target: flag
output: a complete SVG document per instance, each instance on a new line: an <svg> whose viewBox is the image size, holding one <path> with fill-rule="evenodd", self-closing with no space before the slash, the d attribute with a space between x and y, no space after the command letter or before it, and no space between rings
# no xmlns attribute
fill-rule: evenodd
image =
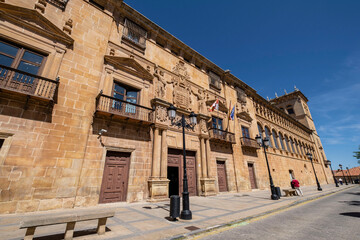
<svg viewBox="0 0 360 240"><path fill-rule="evenodd" d="M235 105L231 111L230 116L231 121L232 120L234 120L235 107Z"/></svg>
<svg viewBox="0 0 360 240"><path fill-rule="evenodd" d="M214 111L214 109L218 110L219 106L219 101L217 98L216 100L211 106L209 110L210 112Z"/></svg>

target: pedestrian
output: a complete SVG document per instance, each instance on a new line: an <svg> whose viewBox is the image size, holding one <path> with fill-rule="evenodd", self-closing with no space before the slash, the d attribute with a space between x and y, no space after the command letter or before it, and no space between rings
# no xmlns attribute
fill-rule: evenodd
<svg viewBox="0 0 360 240"><path fill-rule="evenodd" d="M293 187L294 185L295 190L300 197L300 195L303 196L303 193L301 189L300 190L300 186L299 181L294 178L291 183L292 183Z"/></svg>
<svg viewBox="0 0 360 240"><path fill-rule="evenodd" d="M339 179L339 183L342 185L343 185L343 181L340 177Z"/></svg>

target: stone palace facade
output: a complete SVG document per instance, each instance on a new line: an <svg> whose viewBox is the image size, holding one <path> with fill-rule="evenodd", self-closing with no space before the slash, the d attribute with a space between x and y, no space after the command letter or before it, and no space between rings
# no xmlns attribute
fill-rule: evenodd
<svg viewBox="0 0 360 240"><path fill-rule="evenodd" d="M228 71L222 69L120 0L0 0L0 213L18 213L103 204L113 202L159 201L182 192L183 163L182 158L182 130L171 124L166 110L172 103L177 109L177 120L184 114L187 119L191 111L197 114L197 124L194 129L186 131L187 167L190 196L204 196L215 195L221 192L245 192L254 189L269 189L269 180L264 153L254 139L257 134L270 138L270 146L267 151L270 168L276 186L290 188L291 175L297 178L302 185L315 185L314 171L305 153L310 152L314 155L314 167L321 184L333 181L330 169L307 104L308 100L299 90L267 101L253 89ZM217 99L219 107L210 113L209 108ZM234 105L234 120L227 120Z"/></svg>

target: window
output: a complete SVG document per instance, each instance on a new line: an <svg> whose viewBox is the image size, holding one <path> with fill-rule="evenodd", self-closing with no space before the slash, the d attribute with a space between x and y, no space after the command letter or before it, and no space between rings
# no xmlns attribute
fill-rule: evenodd
<svg viewBox="0 0 360 240"><path fill-rule="evenodd" d="M241 125L242 135L244 138L250 138L249 132L249 128L242 126Z"/></svg>
<svg viewBox="0 0 360 240"><path fill-rule="evenodd" d="M292 139L293 138L290 138L290 142L293 154L294 153L295 153L294 143Z"/></svg>
<svg viewBox="0 0 360 240"><path fill-rule="evenodd" d="M295 140L294 140L296 148L296 149L297 154L301 154L300 153L298 145L298 142Z"/></svg>
<svg viewBox="0 0 360 240"><path fill-rule="evenodd" d="M262 137L262 128L260 124L257 125L258 127L259 136Z"/></svg>
<svg viewBox="0 0 360 240"><path fill-rule="evenodd" d="M27 49L23 48L0 41L0 64L5 66L14 68L31 74L38 75L41 67L45 60L45 56L39 54L31 51Z"/></svg>
<svg viewBox="0 0 360 240"><path fill-rule="evenodd" d="M135 23L129 20L130 19L125 19L125 24L123 32L123 37L138 45L143 48L145 48L146 44L146 40L147 34L146 30L141 27Z"/></svg>
<svg viewBox="0 0 360 240"><path fill-rule="evenodd" d="M282 149L285 150L285 147L283 141L283 137L281 133L279 133L279 138Z"/></svg>
<svg viewBox="0 0 360 240"><path fill-rule="evenodd" d="M272 134L274 143L276 148L279 149L279 146L277 140L277 136L276 138L277 135L275 131L276 130L272 130Z"/></svg>
<svg viewBox="0 0 360 240"><path fill-rule="evenodd" d="M209 77L210 85L214 87L219 90L221 89L221 81L220 76L219 76L213 72L211 71L209 71Z"/></svg>
<svg viewBox="0 0 360 240"><path fill-rule="evenodd" d="M268 128L269 127L265 127L265 133L266 137L269 141L269 146L272 147L273 147L272 144L270 137L270 132Z"/></svg>
<svg viewBox="0 0 360 240"><path fill-rule="evenodd" d="M126 112L127 113L135 113L136 111L136 105L132 105L138 103L139 95L139 91L133 88L122 85L116 82L114 83L113 96L114 98L119 100L121 101L118 101L114 100L113 103L112 107L117 110L122 110ZM123 109L123 106L124 102L128 102L133 104L127 104L125 105L125 109Z"/></svg>
<svg viewBox="0 0 360 240"><path fill-rule="evenodd" d="M35 75L39 75L41 68L45 61L46 57L42 55L21 47L4 42L0 40L0 83L3 81L15 81L20 82L24 84L33 84L35 78L34 77L16 72L13 73L9 79L6 68L1 67L1 65L4 66L20 70L21 71Z"/></svg>
<svg viewBox="0 0 360 240"><path fill-rule="evenodd" d="M285 138L286 145L288 152L291 152L289 144L289 141L286 135Z"/></svg>
<svg viewBox="0 0 360 240"><path fill-rule="evenodd" d="M2 147L5 140L4 139L0 139L0 151Z"/></svg>
<svg viewBox="0 0 360 240"><path fill-rule="evenodd" d="M104 7L104 6L97 2L95 1L97 0L89 0L90 4L91 3L102 10L106 9Z"/></svg>
<svg viewBox="0 0 360 240"><path fill-rule="evenodd" d="M222 119L214 117L212 117L212 128L215 129L223 130L222 123Z"/></svg>
<svg viewBox="0 0 360 240"><path fill-rule="evenodd" d="M289 105L286 107L288 114L294 114L295 113L293 109L292 105Z"/></svg>

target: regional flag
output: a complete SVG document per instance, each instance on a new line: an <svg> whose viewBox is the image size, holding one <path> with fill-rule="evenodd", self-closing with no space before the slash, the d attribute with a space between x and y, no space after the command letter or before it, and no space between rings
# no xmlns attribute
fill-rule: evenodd
<svg viewBox="0 0 360 240"><path fill-rule="evenodd" d="M219 101L217 98L216 100L211 106L209 109L210 112L214 111L215 109L218 110L219 106Z"/></svg>
<svg viewBox="0 0 360 240"><path fill-rule="evenodd" d="M231 111L229 118L232 120L234 120L235 106L235 104Z"/></svg>

